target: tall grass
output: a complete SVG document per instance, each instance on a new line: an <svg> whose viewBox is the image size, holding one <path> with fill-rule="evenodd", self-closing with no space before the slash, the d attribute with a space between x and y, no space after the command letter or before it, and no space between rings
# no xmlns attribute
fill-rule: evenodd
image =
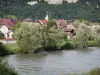
<svg viewBox="0 0 100 75"><path fill-rule="evenodd" d="M100 68L96 68L94 69L93 69L90 71L86 73L80 74L66 74L69 75L100 75Z"/></svg>

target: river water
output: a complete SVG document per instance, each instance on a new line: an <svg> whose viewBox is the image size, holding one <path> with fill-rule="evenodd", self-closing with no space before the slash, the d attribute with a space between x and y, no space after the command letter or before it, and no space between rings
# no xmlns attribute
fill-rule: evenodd
<svg viewBox="0 0 100 75"><path fill-rule="evenodd" d="M94 47L89 47L88 50L66 50L58 51L50 52L46 52L34 54L22 54L10 55L4 58L4 61L7 61L9 65L15 69L18 73L18 75L65 75L69 73L76 73L80 74L84 72L87 72L92 69L98 67L100 67L100 48Z"/></svg>

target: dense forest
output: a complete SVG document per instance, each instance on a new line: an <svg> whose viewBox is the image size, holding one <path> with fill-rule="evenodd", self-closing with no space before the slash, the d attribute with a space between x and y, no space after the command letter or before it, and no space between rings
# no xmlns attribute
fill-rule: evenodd
<svg viewBox="0 0 100 75"><path fill-rule="evenodd" d="M75 19L83 19L91 21L95 21L100 22L100 0L80 0L76 2L78 3L69 3L65 2L65 4L63 1L63 4L57 5L52 5L45 2L43 2L45 3L41 2L37 4L32 6L27 4L28 1L34 1L32 0L0 0L0 17L6 17L8 15L13 15L17 16L18 19L28 18L30 17L36 19L44 19L45 16L48 11L50 19L64 19L68 20L72 19L70 20Z"/></svg>

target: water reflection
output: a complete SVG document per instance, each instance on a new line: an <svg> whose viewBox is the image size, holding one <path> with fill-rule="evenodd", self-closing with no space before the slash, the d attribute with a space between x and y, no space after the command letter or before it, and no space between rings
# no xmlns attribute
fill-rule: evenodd
<svg viewBox="0 0 100 75"><path fill-rule="evenodd" d="M66 75L66 73L79 73L86 72L93 68L98 67L100 67L100 48L95 47L91 47L89 48L87 49L89 50L83 50L85 51L79 50L68 50L56 51L47 53L47 52L35 54L23 54L11 55L4 59L4 60L8 59L8 64L13 67L15 68L15 69L19 74L20 75Z"/></svg>

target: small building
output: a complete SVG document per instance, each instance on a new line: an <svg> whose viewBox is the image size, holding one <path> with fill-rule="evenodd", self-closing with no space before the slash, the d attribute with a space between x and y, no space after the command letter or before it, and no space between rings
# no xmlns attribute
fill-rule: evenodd
<svg viewBox="0 0 100 75"><path fill-rule="evenodd" d="M4 38L7 39L12 39L14 37L12 36L13 34L12 30L11 30L14 25L16 22L17 21L11 20L9 17L8 19L4 18L0 18L0 31L4 34Z"/></svg>
<svg viewBox="0 0 100 75"><path fill-rule="evenodd" d="M74 28L73 24L69 23L65 20L61 19L57 20L56 19L56 24L57 28L61 29L65 29L64 30L67 34L68 35L68 39L74 38L73 37L74 35L73 34L75 30L75 26Z"/></svg>

